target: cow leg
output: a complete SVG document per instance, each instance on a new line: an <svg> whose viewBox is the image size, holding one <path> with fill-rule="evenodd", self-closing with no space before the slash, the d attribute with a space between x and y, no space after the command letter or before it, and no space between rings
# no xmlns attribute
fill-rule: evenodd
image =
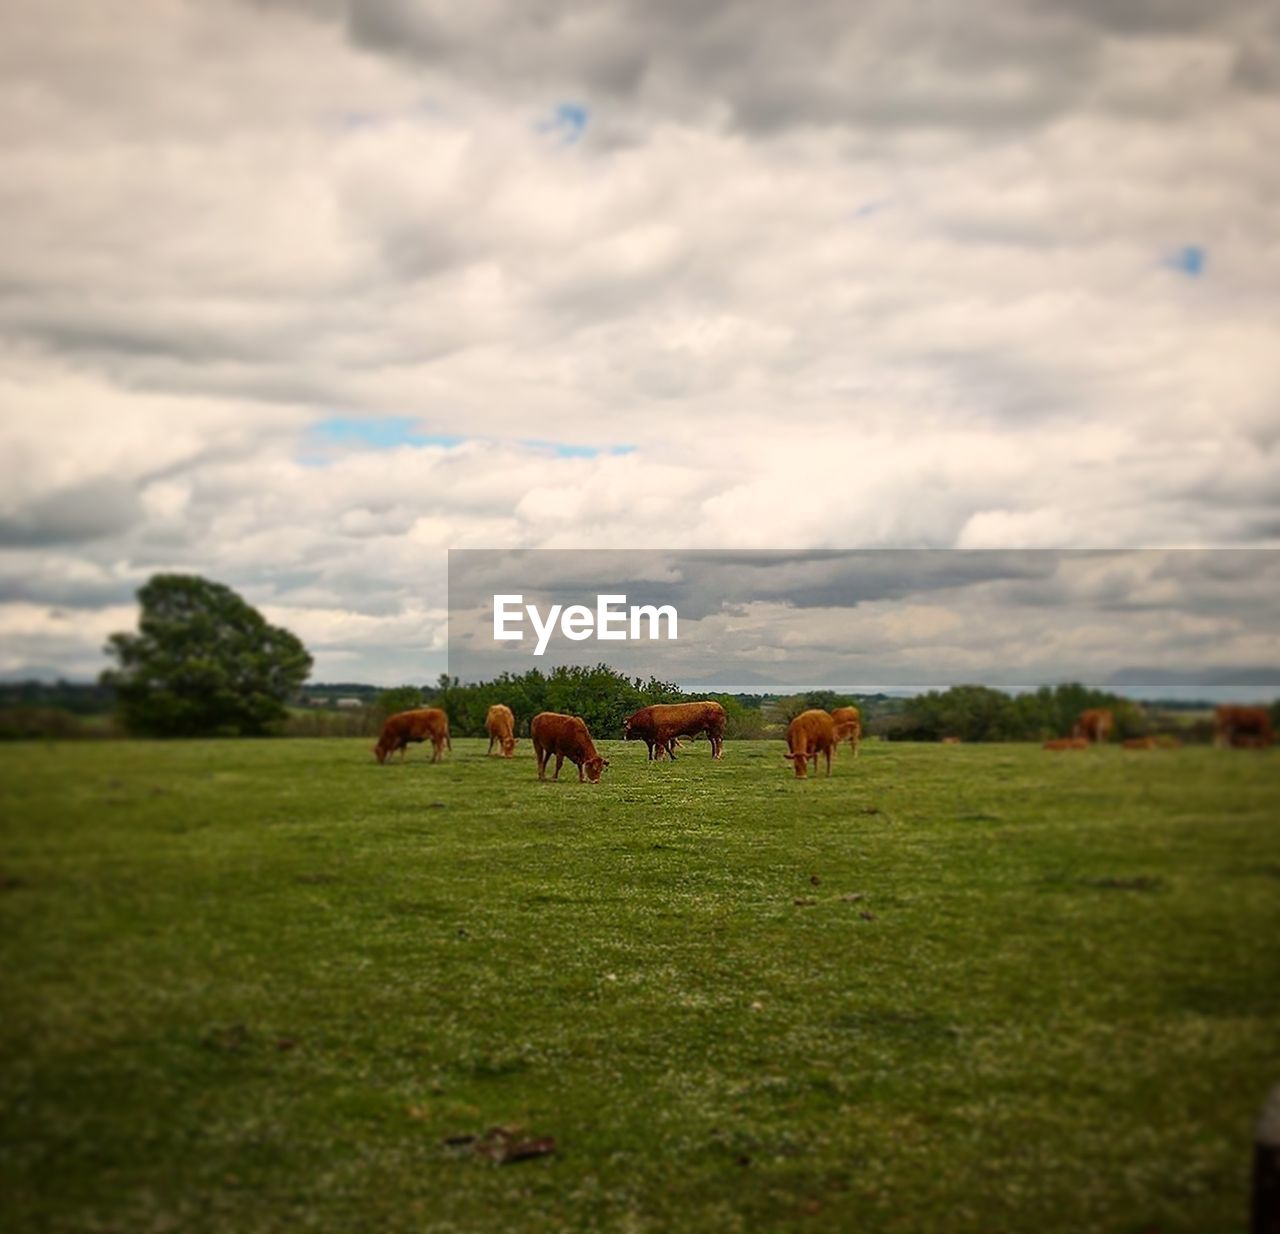
<svg viewBox="0 0 1280 1234"><path fill-rule="evenodd" d="M654 761L655 757L655 741L645 737L647 749L647 757L648 761Z"/></svg>
<svg viewBox="0 0 1280 1234"><path fill-rule="evenodd" d="M578 763L577 766L579 781L581 783L585 781L584 767L584 763Z"/></svg>
<svg viewBox="0 0 1280 1234"><path fill-rule="evenodd" d="M827 747L825 752L826 764L826 776L830 777L831 773L832 751L832 747ZM816 758L815 760L815 776L816 774Z"/></svg>
<svg viewBox="0 0 1280 1234"><path fill-rule="evenodd" d="M564 754L557 751L553 779L558 780L564 759Z"/></svg>
<svg viewBox="0 0 1280 1234"><path fill-rule="evenodd" d="M535 756L537 764L538 776L538 780L545 780L545 771L547 759L547 752L540 748L535 747Z"/></svg>
<svg viewBox="0 0 1280 1234"><path fill-rule="evenodd" d="M675 755L676 742L676 738L671 738L666 745L667 754L671 761L676 761L676 753Z"/></svg>

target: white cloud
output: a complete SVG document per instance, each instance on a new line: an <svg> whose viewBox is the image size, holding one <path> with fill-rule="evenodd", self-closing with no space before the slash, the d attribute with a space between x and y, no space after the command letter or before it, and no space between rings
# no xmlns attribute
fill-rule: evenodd
<svg viewBox="0 0 1280 1234"><path fill-rule="evenodd" d="M522 9L356 0L210 5L59 1L11 8L0 20L0 135L7 153L0 207L0 581L12 603L114 605L152 569L197 569L298 614L350 614L330 661L399 679L393 645L416 666L423 636L409 614L440 606L447 546L713 546L1275 544L1280 536L1280 243L1280 107L1280 24L1263 0L1216 5L983 0L953 18L924 3L815 4L784 18L769 4L543 6L536 22ZM400 416L463 444L364 450L316 443L314 424L359 416ZM48 646L22 625L7 638L10 664L46 664ZM579 141L545 129L565 101L587 109ZM358 637L363 620L388 621L377 666ZM1191 278L1168 260L1189 244L1205 251L1204 272ZM588 459L527 441L598 449Z"/></svg>

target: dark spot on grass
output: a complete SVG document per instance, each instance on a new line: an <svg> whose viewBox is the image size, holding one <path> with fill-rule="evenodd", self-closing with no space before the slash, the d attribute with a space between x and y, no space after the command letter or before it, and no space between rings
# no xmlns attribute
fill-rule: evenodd
<svg viewBox="0 0 1280 1234"><path fill-rule="evenodd" d="M1080 879L1081 885L1108 890L1141 891L1153 891L1159 889L1163 884L1159 878L1139 875L1128 877L1106 876Z"/></svg>
<svg viewBox="0 0 1280 1234"><path fill-rule="evenodd" d="M957 815L957 821L1001 821L1001 816L996 814L981 812L971 812Z"/></svg>
<svg viewBox="0 0 1280 1234"><path fill-rule="evenodd" d="M248 1044L251 1036L250 1031L245 1024L235 1024L230 1026L221 1026L210 1029L202 1040L202 1044L207 1048L222 1053L236 1053L242 1051Z"/></svg>
<svg viewBox="0 0 1280 1234"><path fill-rule="evenodd" d="M835 1029L857 1035L881 1040L917 1044L943 1043L956 1040L960 1034L958 1028L933 1013L888 1008L853 1012L836 1018L832 1023Z"/></svg>
<svg viewBox="0 0 1280 1234"><path fill-rule="evenodd" d="M0 892L11 892L28 886L27 880L19 876L0 874Z"/></svg>
<svg viewBox="0 0 1280 1234"><path fill-rule="evenodd" d="M447 808L447 803L440 801L432 801L434 802L427 803L425 808L430 809L440 809Z"/></svg>

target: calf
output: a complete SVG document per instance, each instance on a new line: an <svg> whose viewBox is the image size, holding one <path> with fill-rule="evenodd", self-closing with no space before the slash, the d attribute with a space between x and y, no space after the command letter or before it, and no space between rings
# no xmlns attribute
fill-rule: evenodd
<svg viewBox="0 0 1280 1234"><path fill-rule="evenodd" d="M585 722L579 717L543 711L532 720L530 732L538 767L538 778L544 781L547 762L553 754L556 760L553 779L558 779L562 764L566 758L578 767L580 783L585 779L598 784L603 770L610 763L598 754Z"/></svg>
<svg viewBox="0 0 1280 1234"><path fill-rule="evenodd" d="M638 739L646 741L649 760L662 757L656 751L662 748L674 762L674 739L683 736L692 737L705 732L711 743L713 759L721 759L726 718L724 708L717 702L708 700L698 702L652 705L638 710L623 722L624 740Z"/></svg>
<svg viewBox="0 0 1280 1234"><path fill-rule="evenodd" d="M451 750L448 716L441 708L423 708L398 713L388 718L384 724L377 743L373 750L379 764L384 764L388 756L399 750L403 763L409 743L421 743L429 739L433 745L433 764L442 761L445 748Z"/></svg>
<svg viewBox="0 0 1280 1234"><path fill-rule="evenodd" d="M1109 740L1114 724L1113 712L1109 709L1088 709L1081 713L1073 729L1073 736L1091 742L1105 743Z"/></svg>
<svg viewBox="0 0 1280 1234"><path fill-rule="evenodd" d="M836 735L837 745L848 738L854 758L858 757L862 729L860 711L856 706L833 708L830 713L836 725Z"/></svg>
<svg viewBox="0 0 1280 1234"><path fill-rule="evenodd" d="M512 757L516 741L514 734L515 718L511 709L504 704L498 703L489 707L486 718L486 728L489 738L489 745L487 756L492 754L496 743L500 748L501 756L508 759Z"/></svg>
<svg viewBox="0 0 1280 1234"><path fill-rule="evenodd" d="M1270 713L1265 706L1220 705L1215 710L1216 731L1215 736L1215 745L1236 748L1267 748L1273 744L1273 733Z"/></svg>
<svg viewBox="0 0 1280 1234"><path fill-rule="evenodd" d="M806 778L809 759L813 760L815 776L817 769L817 760L819 753L826 754L826 775L830 777L832 754L837 744L836 724L830 713L820 709L810 709L794 718L787 729L788 752L784 757L793 763L797 778Z"/></svg>

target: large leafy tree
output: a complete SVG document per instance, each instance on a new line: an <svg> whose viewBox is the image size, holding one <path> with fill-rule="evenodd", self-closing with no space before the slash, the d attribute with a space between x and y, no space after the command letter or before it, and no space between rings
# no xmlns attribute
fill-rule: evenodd
<svg viewBox="0 0 1280 1234"><path fill-rule="evenodd" d="M115 689L122 718L131 731L159 736L260 735L286 716L285 700L307 679L313 660L300 640L289 631L269 624L257 610L228 587L194 575L157 574L137 593L142 612L138 632L112 634L106 650L118 660L118 667L104 672L101 680Z"/></svg>

